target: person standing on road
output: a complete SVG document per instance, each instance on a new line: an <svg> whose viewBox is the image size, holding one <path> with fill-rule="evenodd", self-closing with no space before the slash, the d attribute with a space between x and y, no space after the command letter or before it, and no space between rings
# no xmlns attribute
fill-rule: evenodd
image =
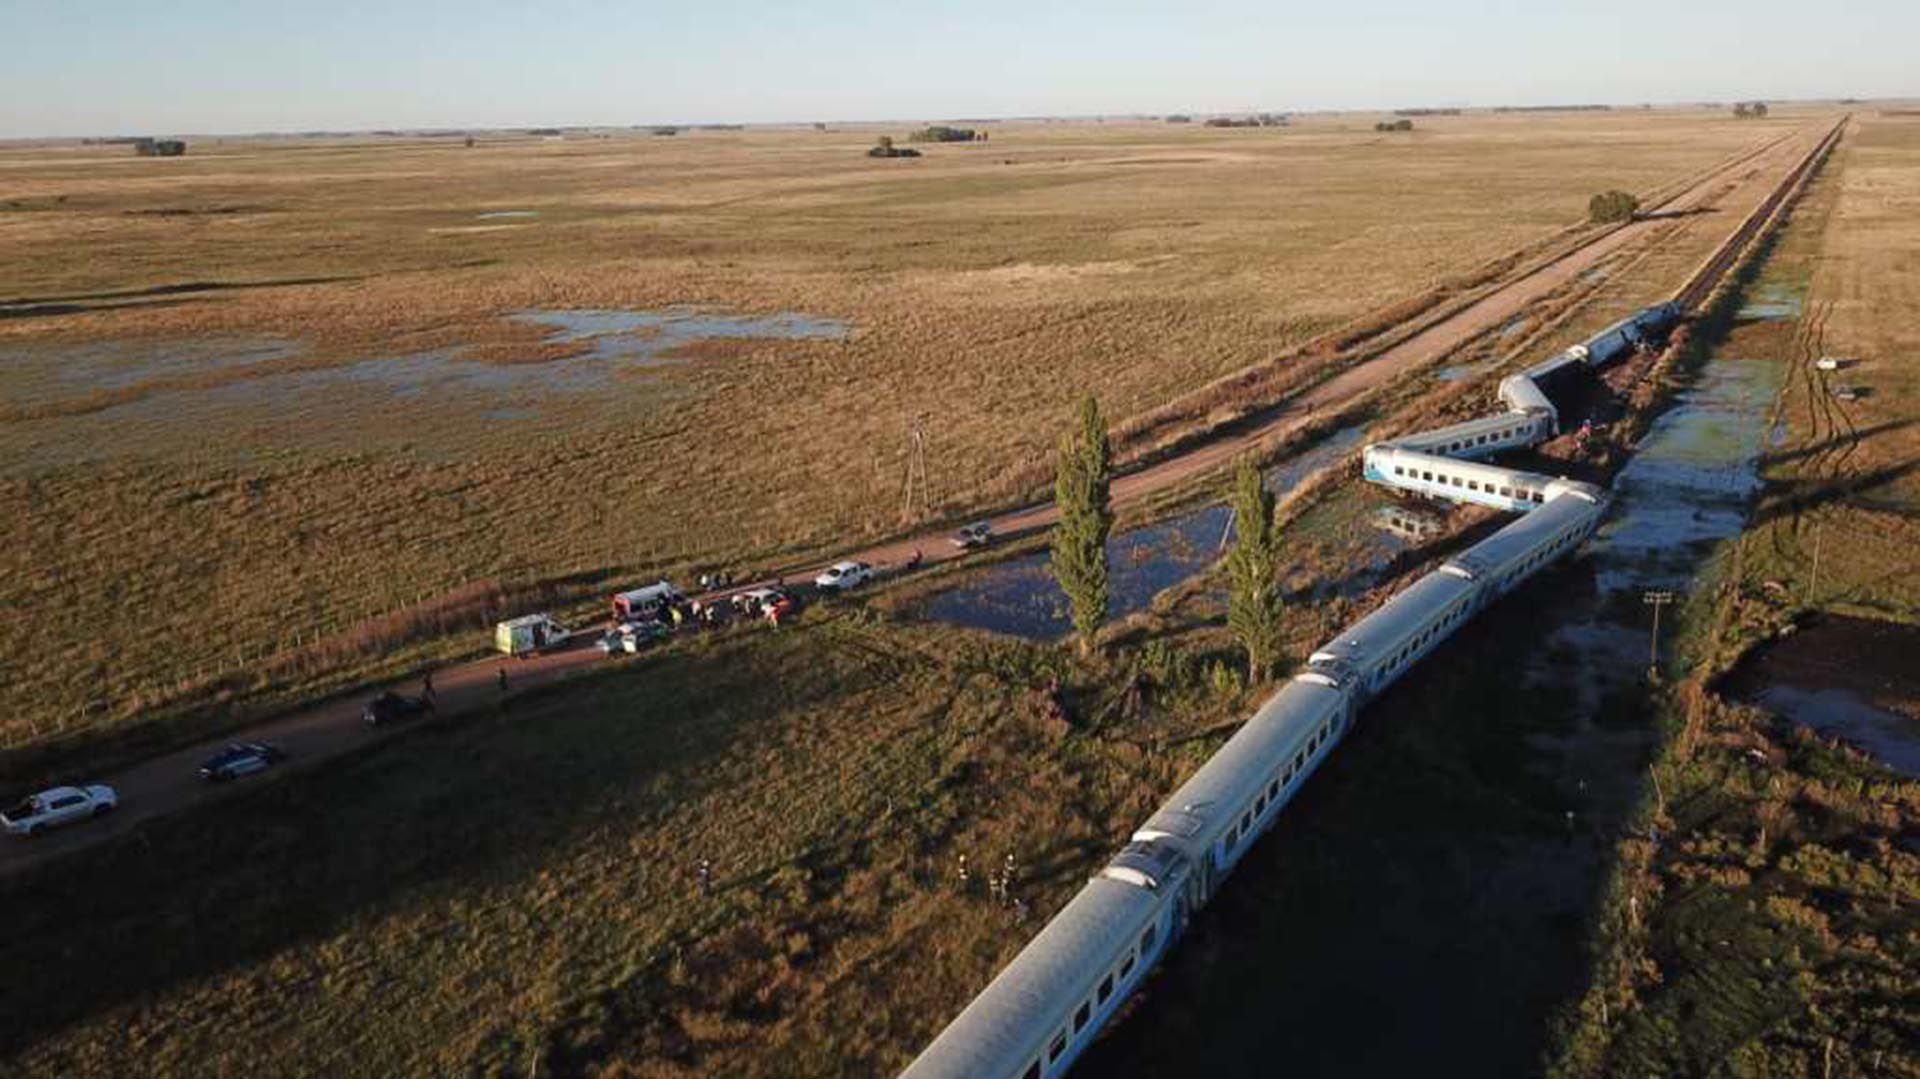
<svg viewBox="0 0 1920 1079"><path fill-rule="evenodd" d="M428 670L423 674L422 693L423 698L430 704L434 703L435 699L435 693L433 682L432 671Z"/></svg>
<svg viewBox="0 0 1920 1079"><path fill-rule="evenodd" d="M503 664L497 671L497 683L500 694L504 697L508 690L509 686L509 680L506 668Z"/></svg>

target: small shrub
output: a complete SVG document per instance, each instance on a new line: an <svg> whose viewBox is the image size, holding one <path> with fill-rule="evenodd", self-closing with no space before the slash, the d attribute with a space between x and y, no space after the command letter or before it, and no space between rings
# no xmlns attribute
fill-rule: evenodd
<svg viewBox="0 0 1920 1079"><path fill-rule="evenodd" d="M1637 211L1639 205L1637 197L1627 192L1615 189L1594 195L1589 201L1589 218L1594 223L1610 223L1631 220Z"/></svg>
<svg viewBox="0 0 1920 1079"><path fill-rule="evenodd" d="M874 158L916 158L922 156L917 149L896 147L892 136L880 136L873 147L867 151L867 156Z"/></svg>

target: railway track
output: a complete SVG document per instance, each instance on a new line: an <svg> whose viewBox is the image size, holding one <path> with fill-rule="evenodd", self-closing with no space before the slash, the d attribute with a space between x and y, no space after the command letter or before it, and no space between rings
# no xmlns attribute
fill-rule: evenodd
<svg viewBox="0 0 1920 1079"><path fill-rule="evenodd" d="M1851 114L1841 118L1809 153L1799 161L1761 203L1745 218L1732 235L1702 262L1675 293L1672 299L1690 313L1703 313L1733 270L1781 217L1840 140Z"/></svg>
<svg viewBox="0 0 1920 1079"><path fill-rule="evenodd" d="M1568 284L1594 265L1637 240L1656 236L1660 221L1644 219L1603 234L1590 243L1530 267L1500 287L1435 320L1304 391L1251 428L1200 443L1177 455L1115 478L1112 502L1122 506L1170 490L1226 465L1243 454L1292 435L1409 372L1422 369ZM0 844L0 874L9 873L136 829L142 822L230 794L232 790L210 788L194 779L193 766L242 732L237 730L124 767L103 778L121 790L123 807L113 816L86 828L68 829L28 844ZM281 772L315 766L393 734L365 729L357 722L358 700L335 700L247 725L244 737L281 743L292 760ZM502 698L493 685L502 661L490 658L434 671L443 714L469 713L495 707ZM1753 214L1686 286L1723 272L1783 202L1785 192L1803 184L1810 162L1830 151L1838 126L1787 174L1765 203L1768 214ZM579 648L506 664L515 691L559 679L604 661L592 648ZM902 538L844 556L884 565L898 565L917 550L925 550L929 564L959 557L941 532ZM1662 205L1690 208L1712 200L1729 172L1754 163L1800 135L1796 131L1711 170ZM1050 526L1056 514L1048 503L988 518L1001 535L1031 533ZM788 568L783 576L812 576L807 564Z"/></svg>
<svg viewBox="0 0 1920 1079"><path fill-rule="evenodd" d="M1843 133L1844 118L1784 175L1666 303L1639 312L1578 346L1502 382L1499 392L1509 411L1372 445L1365 451L1366 479L1440 498L1523 511L1525 515L1401 590L1311 654L1302 672L1280 685L1132 836L1132 840L1056 914L906 1069L913 1079L1059 1079L1097 1038L1243 856L1249 844L1259 839L1368 703L1477 613L1593 534L1610 502L1605 488L1464 460L1551 438L1560 417L1539 384L1567 366L1605 365L1664 335L1685 312L1707 309L1783 216Z"/></svg>

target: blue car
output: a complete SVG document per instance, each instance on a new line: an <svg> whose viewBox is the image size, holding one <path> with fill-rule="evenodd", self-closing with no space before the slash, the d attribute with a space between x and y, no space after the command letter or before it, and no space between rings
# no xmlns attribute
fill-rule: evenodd
<svg viewBox="0 0 1920 1079"><path fill-rule="evenodd" d="M223 751L203 763L197 771L201 779L211 782L222 782L262 771L283 759L283 752L269 743L230 743Z"/></svg>

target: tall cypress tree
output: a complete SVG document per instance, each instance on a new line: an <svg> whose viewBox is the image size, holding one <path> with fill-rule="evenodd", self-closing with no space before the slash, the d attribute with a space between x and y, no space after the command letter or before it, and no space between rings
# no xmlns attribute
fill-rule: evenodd
<svg viewBox="0 0 1920 1079"><path fill-rule="evenodd" d="M1249 679L1254 682L1271 670L1280 649L1282 602L1278 581L1278 535L1273 521L1274 497L1264 486L1260 473L1251 460L1242 460L1236 472L1229 492L1238 537L1227 559L1229 586L1228 624L1247 652Z"/></svg>
<svg viewBox="0 0 1920 1079"><path fill-rule="evenodd" d="M1053 533L1052 569L1071 606L1073 623L1084 653L1091 650L1094 637L1108 616L1109 588L1106 543L1113 524L1109 490L1111 475L1111 448L1098 400L1089 394L1081 403L1079 429L1061 441L1056 477L1056 502L1060 516Z"/></svg>

